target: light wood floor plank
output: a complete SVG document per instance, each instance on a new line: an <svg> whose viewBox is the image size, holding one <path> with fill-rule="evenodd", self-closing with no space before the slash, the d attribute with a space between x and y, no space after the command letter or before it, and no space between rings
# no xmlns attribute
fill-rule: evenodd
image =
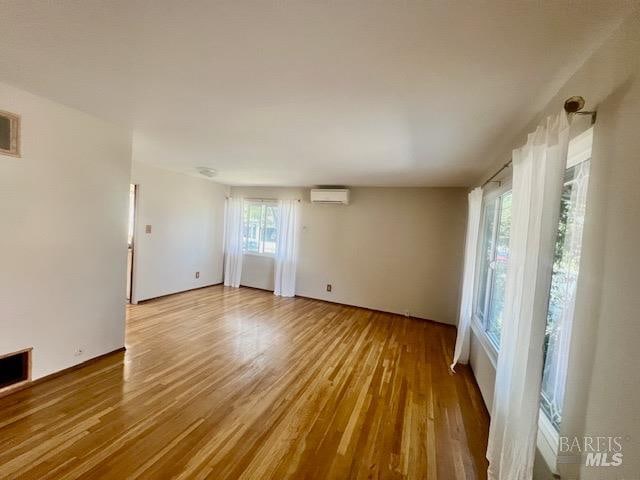
<svg viewBox="0 0 640 480"><path fill-rule="evenodd" d="M488 416L472 373L462 365L455 376L447 373L456 332L452 327L410 318L302 298L284 299L263 291L217 286L162 298L127 308L127 353L113 354L81 368L0 399L0 479L256 479L313 478L466 479L485 478Z"/></svg>

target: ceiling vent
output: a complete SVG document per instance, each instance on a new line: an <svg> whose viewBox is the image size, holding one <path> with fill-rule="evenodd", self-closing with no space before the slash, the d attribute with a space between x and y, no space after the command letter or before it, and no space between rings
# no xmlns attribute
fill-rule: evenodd
<svg viewBox="0 0 640 480"><path fill-rule="evenodd" d="M350 191L347 189L333 189L322 188L318 189L311 189L311 202L314 203L334 204L338 204L349 205L349 197Z"/></svg>

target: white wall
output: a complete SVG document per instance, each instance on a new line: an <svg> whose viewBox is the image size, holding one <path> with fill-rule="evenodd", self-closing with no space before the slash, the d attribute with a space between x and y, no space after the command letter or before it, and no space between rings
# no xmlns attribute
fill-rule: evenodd
<svg viewBox="0 0 640 480"><path fill-rule="evenodd" d="M473 330L471 334L470 355L469 361L473 371L474 375L478 384L487 409L491 412L494 391L495 377L495 366Z"/></svg>
<svg viewBox="0 0 640 480"><path fill-rule="evenodd" d="M310 204L308 189L282 188L252 188L232 187L232 194L248 197L281 198L303 198L301 214L302 229L296 293L304 296L402 314L408 312L413 316L451 324L456 324L466 221L467 198L465 189L453 188L352 188L350 206ZM245 255L243 267L242 284L260 288L273 289L273 261L267 258ZM326 284L332 284L332 292L326 292Z"/></svg>
<svg viewBox="0 0 640 480"><path fill-rule="evenodd" d="M136 222L133 300L138 301L222 282L223 256L224 203L227 188L211 181L155 167L134 161L131 181L138 186L138 209ZM151 225L151 234L145 233L145 225ZM200 279L195 278L195 272L200 272Z"/></svg>
<svg viewBox="0 0 640 480"><path fill-rule="evenodd" d="M124 346L125 309L126 227L131 151L131 139L128 132L81 112L0 83L0 108L22 116L22 159L0 155L0 354L33 346L33 377L38 378ZM79 347L84 354L73 355Z"/></svg>
<svg viewBox="0 0 640 480"><path fill-rule="evenodd" d="M636 373L640 360L640 323L637 316L640 311L640 255L637 250L640 243L640 134L640 17L637 10L608 41L604 43L561 89L537 119L532 120L526 131L532 130L541 117L559 110L565 98L578 94L583 95L591 106L597 106L598 114L595 130L580 276L561 434L569 436L623 436L623 464L615 468L602 468L562 465L560 471L562 478L598 479L635 478L640 470L640 417L637 404L640 397L640 382ZM475 338L471 363L482 391L493 391L494 376L487 373L487 358ZM513 148L525 141L524 133L514 141ZM505 160L501 158L496 160L496 166Z"/></svg>

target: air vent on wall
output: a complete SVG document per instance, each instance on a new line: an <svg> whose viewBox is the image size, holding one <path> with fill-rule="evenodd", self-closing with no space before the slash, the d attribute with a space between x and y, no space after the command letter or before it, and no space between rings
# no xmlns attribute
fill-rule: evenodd
<svg viewBox="0 0 640 480"><path fill-rule="evenodd" d="M30 382L31 378L31 358L32 348L29 348L15 352L0 355L0 397Z"/></svg>

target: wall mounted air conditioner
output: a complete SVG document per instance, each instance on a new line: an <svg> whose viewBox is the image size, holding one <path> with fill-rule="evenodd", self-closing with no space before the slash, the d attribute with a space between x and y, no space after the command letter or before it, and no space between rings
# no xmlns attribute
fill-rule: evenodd
<svg viewBox="0 0 640 480"><path fill-rule="evenodd" d="M349 205L349 189L312 189L310 195L312 203L339 204Z"/></svg>

